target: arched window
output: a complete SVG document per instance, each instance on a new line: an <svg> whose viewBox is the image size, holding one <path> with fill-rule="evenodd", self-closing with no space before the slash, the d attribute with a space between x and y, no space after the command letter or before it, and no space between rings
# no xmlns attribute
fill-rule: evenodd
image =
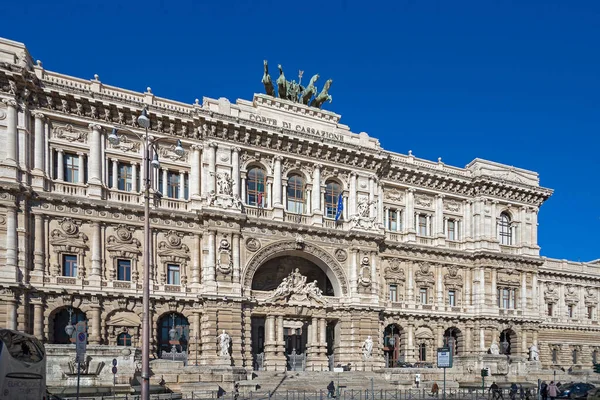
<svg viewBox="0 0 600 400"><path fill-rule="evenodd" d="M426 345L425 343L421 343L419 346L419 361L423 362L427 361L427 350Z"/></svg>
<svg viewBox="0 0 600 400"><path fill-rule="evenodd" d="M262 168L254 167L249 170L247 174L246 185L246 204L252 206L264 206L265 202L265 187L266 173Z"/></svg>
<svg viewBox="0 0 600 400"><path fill-rule="evenodd" d="M120 346L131 346L131 336L127 333L122 333L118 335L117 340L117 345Z"/></svg>
<svg viewBox="0 0 600 400"><path fill-rule="evenodd" d="M325 196L325 217L330 218L335 218L338 209L339 197L341 193L341 186L337 183L333 181L329 181L326 185Z"/></svg>
<svg viewBox="0 0 600 400"><path fill-rule="evenodd" d="M75 327L78 322L84 322L88 320L85 313L78 309L63 308L63 309L55 314L54 319L53 340L54 344L68 344L72 343L71 338L74 344L75 336L69 337L66 331L66 328L69 324Z"/></svg>
<svg viewBox="0 0 600 400"><path fill-rule="evenodd" d="M501 213L500 218L498 225L498 232L499 240L501 245L512 245L513 241L511 229L511 222L510 217L506 212Z"/></svg>
<svg viewBox="0 0 600 400"><path fill-rule="evenodd" d="M303 178L299 175L292 175L288 178L287 193L287 211L293 213L302 214L304 213L305 195L305 183Z"/></svg>

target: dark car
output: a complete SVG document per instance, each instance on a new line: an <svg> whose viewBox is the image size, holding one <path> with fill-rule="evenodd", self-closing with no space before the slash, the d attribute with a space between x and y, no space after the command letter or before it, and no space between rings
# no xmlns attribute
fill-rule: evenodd
<svg viewBox="0 0 600 400"><path fill-rule="evenodd" d="M558 398L578 399L587 398L587 393L591 390L595 388L595 386L591 384L587 383L580 382L578 383L571 383L563 385L559 388L560 394L559 392Z"/></svg>

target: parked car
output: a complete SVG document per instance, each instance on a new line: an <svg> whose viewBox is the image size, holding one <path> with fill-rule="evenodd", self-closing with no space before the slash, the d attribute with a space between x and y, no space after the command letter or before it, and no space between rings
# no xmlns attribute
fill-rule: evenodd
<svg viewBox="0 0 600 400"><path fill-rule="evenodd" d="M563 385L559 388L560 392L557 398L576 399L586 399L588 394L592 390L596 387L592 384L581 382L571 383Z"/></svg>

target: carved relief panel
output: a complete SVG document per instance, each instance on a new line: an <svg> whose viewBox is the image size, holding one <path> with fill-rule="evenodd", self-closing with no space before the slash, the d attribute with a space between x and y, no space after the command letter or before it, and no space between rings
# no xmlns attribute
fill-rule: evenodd
<svg viewBox="0 0 600 400"><path fill-rule="evenodd" d="M81 221L67 217L57 221L60 227L51 231L49 240L54 256L50 263L51 267L48 273L53 276L63 276L63 270L64 256L71 255L76 256L77 274L76 278L83 278L86 276L85 253L88 249L87 242L88 238L84 233L80 232Z"/></svg>
<svg viewBox="0 0 600 400"><path fill-rule="evenodd" d="M138 258L141 253L140 249L141 245L139 240L133 237L135 229L120 223L114 230L114 234L108 236L106 248L111 260L109 264L107 280L113 281L114 287L131 288L131 282L136 283L140 275L138 268ZM118 272L119 267L123 269L121 279L119 280Z"/></svg>
<svg viewBox="0 0 600 400"><path fill-rule="evenodd" d="M165 284L187 286L187 277L188 263L190 260L190 251L188 246L184 244L182 240L184 235L175 231L171 230L164 234L164 240L159 243L157 253L160 261L159 268L159 283L163 285ZM172 271L169 271L169 266L171 266ZM172 274L169 278L168 274Z"/></svg>

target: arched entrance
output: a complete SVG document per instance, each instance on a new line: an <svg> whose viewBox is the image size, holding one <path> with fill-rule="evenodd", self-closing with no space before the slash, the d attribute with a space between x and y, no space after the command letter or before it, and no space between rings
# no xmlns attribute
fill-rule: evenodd
<svg viewBox="0 0 600 400"><path fill-rule="evenodd" d="M340 347L336 340L337 334L337 319L329 318L325 311L330 298L341 296L347 292L345 276L338 263L324 251L312 245L297 241L295 242L280 242L274 247L264 249L251 260L244 274L244 286L258 302L258 307L253 313L251 321L251 343L247 344L253 349L254 369L267 371L300 370L322 371L334 367L336 349Z"/></svg>
<svg viewBox="0 0 600 400"><path fill-rule="evenodd" d="M447 329L444 333L444 341L447 346L451 349L453 355L458 355L462 353L462 334L460 330L456 327L452 327Z"/></svg>
<svg viewBox="0 0 600 400"><path fill-rule="evenodd" d="M383 339L384 348L383 346L386 369L387 368L391 368L398 367L398 363L400 359L400 354L401 346L400 348L401 328L398 324L389 324L384 330Z"/></svg>
<svg viewBox="0 0 600 400"><path fill-rule="evenodd" d="M165 314L158 320L157 326L158 354L160 358L171 359L179 359L183 356L179 356L176 354L186 354L189 340L189 323L186 317L179 313L174 312Z"/></svg>
<svg viewBox="0 0 600 400"><path fill-rule="evenodd" d="M502 331L499 338L500 339L499 348L501 354L511 355L512 354L516 354L517 348L517 336L513 329L508 328Z"/></svg>
<svg viewBox="0 0 600 400"><path fill-rule="evenodd" d="M66 331L66 328L69 324L73 326L80 322L87 322L86 314L77 308L62 308L61 310L55 313L53 320L53 344L69 344L74 342L74 336L69 337Z"/></svg>

